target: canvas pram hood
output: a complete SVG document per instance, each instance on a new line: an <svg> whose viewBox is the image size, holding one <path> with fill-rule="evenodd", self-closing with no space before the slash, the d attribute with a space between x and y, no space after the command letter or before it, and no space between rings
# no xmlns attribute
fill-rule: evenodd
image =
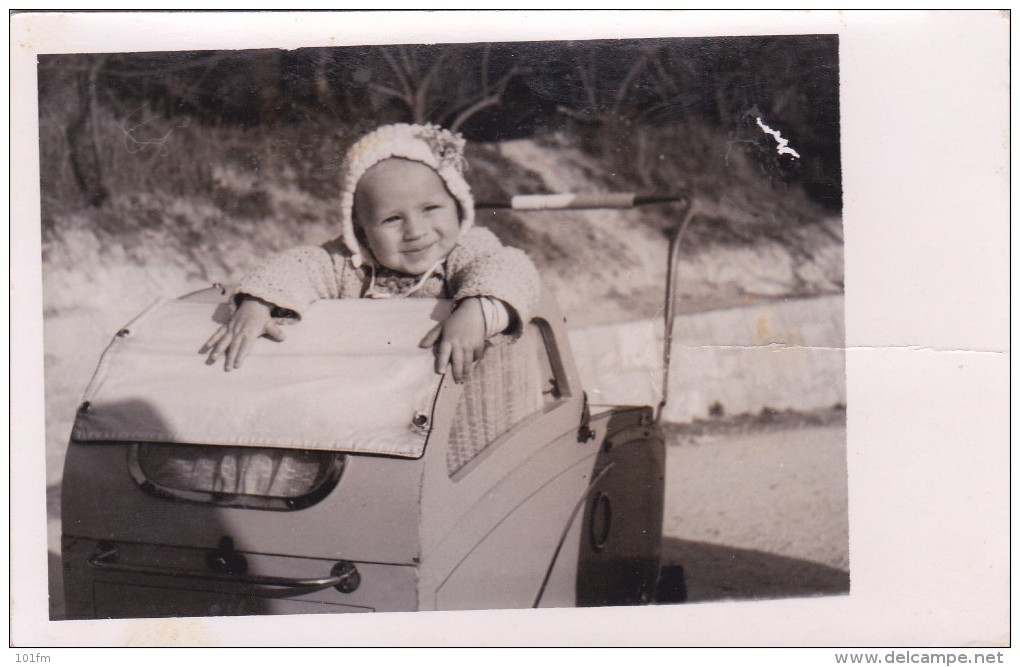
<svg viewBox="0 0 1020 667"><path fill-rule="evenodd" d="M239 370L225 372L221 361L210 365L198 349L228 314L228 306L161 299L119 332L104 354L79 409L72 436L77 441L164 442L293 448L421 457L431 425L432 412L441 377L435 373L432 351L417 346L428 330L449 313L450 302L424 299L392 301L362 300L321 301L309 309L299 325L285 328L287 339L282 343L260 340Z"/></svg>

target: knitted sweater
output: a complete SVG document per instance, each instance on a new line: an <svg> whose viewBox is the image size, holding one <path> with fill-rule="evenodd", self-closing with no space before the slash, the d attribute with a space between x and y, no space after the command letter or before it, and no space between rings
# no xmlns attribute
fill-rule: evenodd
<svg viewBox="0 0 1020 667"><path fill-rule="evenodd" d="M530 320L539 297L540 285L537 270L526 254L517 249L505 246L487 229L472 226L462 237L433 276L411 296L460 300L479 295L502 300L510 309L514 327L510 334L519 334L523 324ZM320 299L357 298L364 296L371 278L370 269L353 267L349 252L338 239L317 247L309 246L295 248L275 255L246 276L236 292L250 295L301 316L310 304ZM417 282L417 278L377 268L375 290L399 294Z"/></svg>

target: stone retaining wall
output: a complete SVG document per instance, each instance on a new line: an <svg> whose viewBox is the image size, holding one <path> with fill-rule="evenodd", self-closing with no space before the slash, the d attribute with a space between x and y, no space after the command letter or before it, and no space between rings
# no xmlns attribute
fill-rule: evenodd
<svg viewBox="0 0 1020 667"><path fill-rule="evenodd" d="M709 417L711 412L731 415L760 412L764 408L810 410L846 403L843 296L839 295L797 300L787 300L749 307L678 316L674 329L669 398L663 417L668 421L683 422ZM658 404L662 372L662 322L658 319L570 330L570 338L583 384L593 404Z"/></svg>

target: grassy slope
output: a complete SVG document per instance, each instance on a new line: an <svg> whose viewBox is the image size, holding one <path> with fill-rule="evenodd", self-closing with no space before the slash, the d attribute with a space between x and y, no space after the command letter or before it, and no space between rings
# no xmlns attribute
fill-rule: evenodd
<svg viewBox="0 0 1020 667"><path fill-rule="evenodd" d="M542 270L547 288L554 290L574 327L655 316L662 311L669 232L677 222L677 208L662 205L632 210L615 210L488 214L483 220L507 242L526 249ZM841 220L807 209L818 217L807 224L793 225L781 219L755 237L755 226L767 226L743 213L731 201L708 195L702 201L713 216L695 221L679 262L680 311L692 312L743 305L766 299L842 292L842 267ZM545 145L530 139L477 148L473 164L479 199L517 192L599 192L616 186L606 167L575 147ZM514 174L521 183L499 181L504 173ZM745 241L735 236L743 232L749 236Z"/></svg>

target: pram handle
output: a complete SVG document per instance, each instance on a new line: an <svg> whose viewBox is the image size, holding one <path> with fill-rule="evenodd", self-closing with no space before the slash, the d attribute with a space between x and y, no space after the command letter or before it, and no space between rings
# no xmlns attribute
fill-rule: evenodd
<svg viewBox="0 0 1020 667"><path fill-rule="evenodd" d="M476 203L475 209L506 209L522 211L599 209L626 209L644 205L681 203L680 220L671 233L668 255L665 313L665 329L663 337L663 369L659 403L655 417L656 423L660 420L668 400L668 393L673 332L676 315L677 287L677 263L680 253L681 241L693 218L702 213L697 198L689 194L588 193L513 195L509 201Z"/></svg>
<svg viewBox="0 0 1020 667"><path fill-rule="evenodd" d="M503 209L535 211L545 210L614 209L624 209L649 204L681 202L686 198L680 195L621 193L572 193L515 195L508 201L486 202L476 202L475 209Z"/></svg>
<svg viewBox="0 0 1020 667"><path fill-rule="evenodd" d="M134 574L203 580L234 585L254 586L275 588L296 589L307 591L323 590L331 587L345 593L353 592L360 585L360 575L354 564L346 561L339 561L333 567L330 576L307 578L298 578L177 570L117 563L117 548L111 547L91 556L88 560L89 566L102 571L126 574Z"/></svg>

